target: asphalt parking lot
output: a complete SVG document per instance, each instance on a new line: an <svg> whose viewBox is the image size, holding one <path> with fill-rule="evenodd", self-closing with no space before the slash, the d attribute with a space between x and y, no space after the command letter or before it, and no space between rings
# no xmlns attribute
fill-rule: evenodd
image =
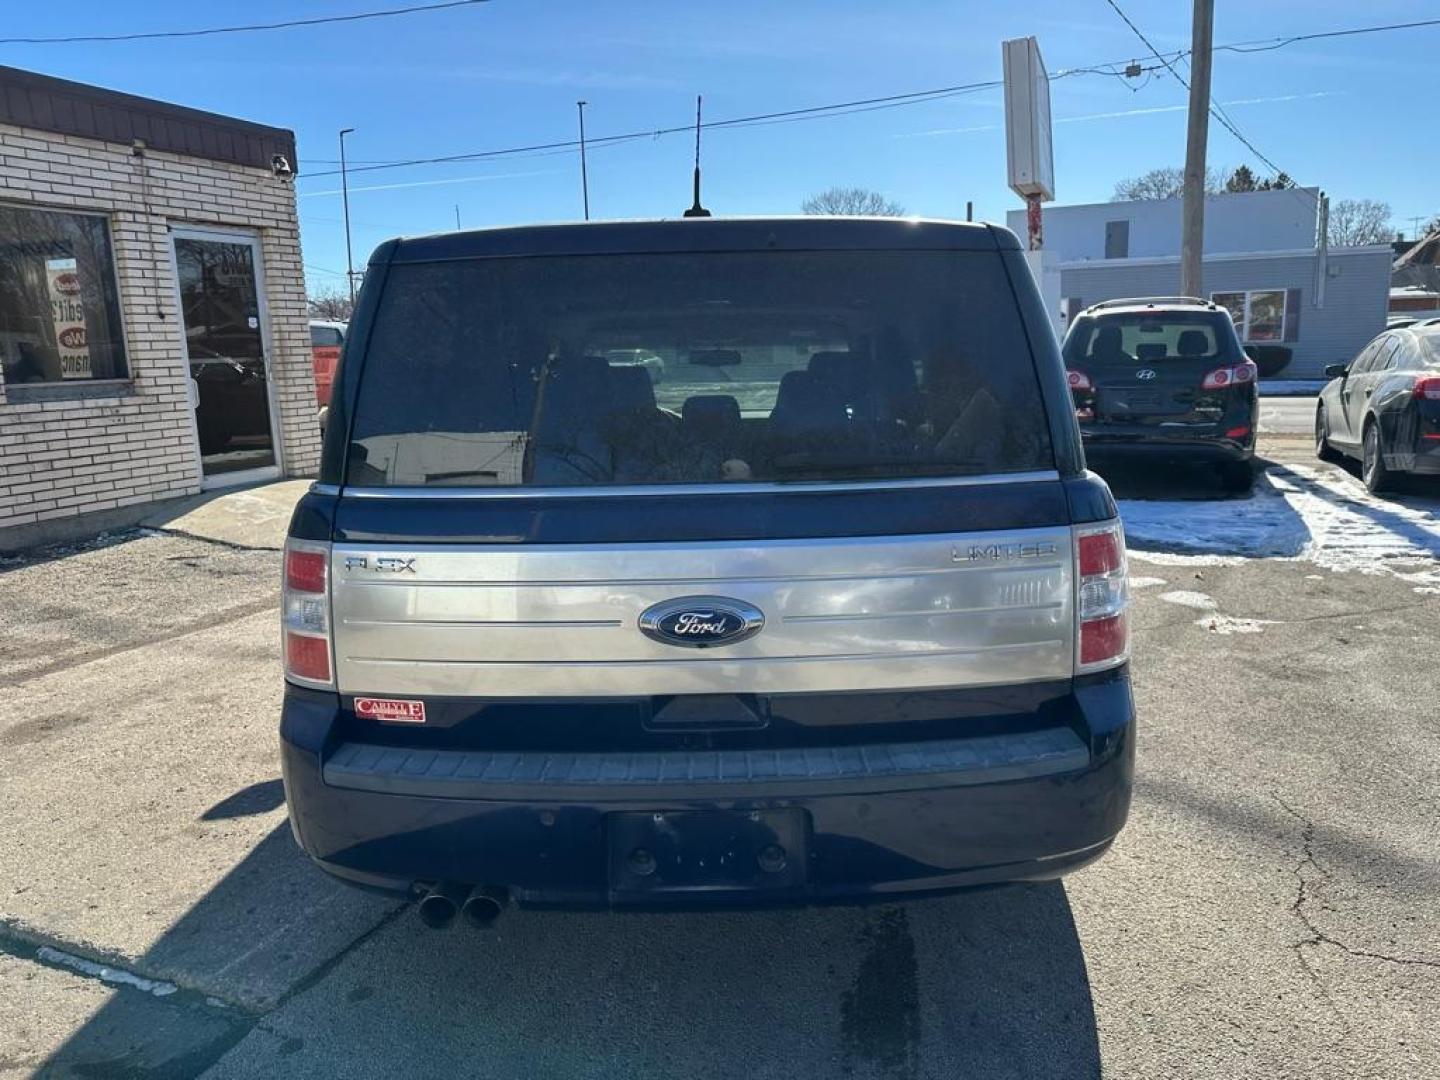
<svg viewBox="0 0 1440 1080"><path fill-rule="evenodd" d="M425 930L409 906L344 890L307 865L289 837L278 776L275 728L279 705L273 516L261 505L241 541L207 539L202 517L46 558L0 563L0 1077L730 1077L1416 1077L1440 1075L1440 838L1440 728L1434 719L1440 574L1440 492L1414 489L1387 501L1368 499L1351 474L1315 462L1303 435L1263 442L1268 471L1252 500L1220 499L1200 482L1172 506L1152 479L1116 483L1134 517L1135 680L1143 727L1136 800L1128 828L1105 860L1064 882L866 908L669 916L509 912L490 932Z"/></svg>

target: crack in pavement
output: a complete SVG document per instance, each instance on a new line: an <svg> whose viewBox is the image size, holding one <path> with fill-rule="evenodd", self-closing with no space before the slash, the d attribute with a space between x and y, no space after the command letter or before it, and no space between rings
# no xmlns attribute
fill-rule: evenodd
<svg viewBox="0 0 1440 1080"><path fill-rule="evenodd" d="M1307 866L1324 880L1329 880L1331 876L1316 860L1314 852L1316 827L1312 821L1291 806L1277 794L1271 794L1277 804L1301 825L1302 856L1292 870L1297 882L1297 893L1289 909L1300 921L1310 936L1291 944L1300 963L1347 1029L1348 1024L1305 954L1305 949L1328 945L1353 958L1374 960L1397 965L1440 968L1440 961L1382 953L1355 948L1321 929L1306 908L1310 895L1310 881L1304 872Z"/></svg>
<svg viewBox="0 0 1440 1080"><path fill-rule="evenodd" d="M231 551L283 553L283 547L249 545L194 533L181 529L159 526L145 526L140 530L142 534L160 535L182 538L202 543L214 545Z"/></svg>
<svg viewBox="0 0 1440 1080"><path fill-rule="evenodd" d="M90 664L119 655L201 632L269 610L279 610L279 595L271 595L261 599L223 609L210 615L157 635L150 636L104 648L75 657L62 659L31 670L13 678L0 680L0 687L19 687L47 676Z"/></svg>

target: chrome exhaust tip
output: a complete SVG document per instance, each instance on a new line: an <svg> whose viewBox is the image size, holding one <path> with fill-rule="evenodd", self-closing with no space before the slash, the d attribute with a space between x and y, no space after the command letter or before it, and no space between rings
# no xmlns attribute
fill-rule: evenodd
<svg viewBox="0 0 1440 1080"><path fill-rule="evenodd" d="M452 925L469 891L469 887L460 883L444 882L437 885L420 900L418 907L418 913L421 920L426 926L435 929L444 929Z"/></svg>
<svg viewBox="0 0 1440 1080"><path fill-rule="evenodd" d="M485 928L494 923L509 902L508 889L496 886L476 886L464 902L461 909L466 920L472 927Z"/></svg>

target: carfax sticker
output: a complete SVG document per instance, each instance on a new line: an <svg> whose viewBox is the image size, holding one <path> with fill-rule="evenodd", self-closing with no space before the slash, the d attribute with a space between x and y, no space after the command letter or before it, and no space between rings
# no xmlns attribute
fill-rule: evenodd
<svg viewBox="0 0 1440 1080"><path fill-rule="evenodd" d="M422 723L426 721L425 706L423 701L406 699L388 699L365 697L356 697L354 704L356 715L362 718L389 722Z"/></svg>

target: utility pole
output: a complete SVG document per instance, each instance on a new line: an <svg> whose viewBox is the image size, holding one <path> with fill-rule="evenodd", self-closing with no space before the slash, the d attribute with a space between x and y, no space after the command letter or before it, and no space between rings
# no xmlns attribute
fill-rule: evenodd
<svg viewBox="0 0 1440 1080"><path fill-rule="evenodd" d="M457 231L461 231L462 225L461 227L460 209L458 204L455 204L454 208L455 214L456 227Z"/></svg>
<svg viewBox="0 0 1440 1080"><path fill-rule="evenodd" d="M1194 0L1190 62L1191 68L1187 146L1182 205L1181 276L1180 293L1186 296L1203 296L1203 245L1206 163L1210 98L1213 31L1213 0Z"/></svg>
<svg viewBox="0 0 1440 1080"><path fill-rule="evenodd" d="M589 221L588 188L588 178L586 158L586 145L584 121L584 109L587 103L585 100L577 101L577 108L579 116L579 135L580 157L582 176L582 190L584 213L584 220Z"/></svg>
<svg viewBox="0 0 1440 1080"><path fill-rule="evenodd" d="M348 184L345 151L345 136L354 132L354 128L346 128L339 131L339 140L342 186L342 194L347 262L347 279L352 312L355 302L355 279L353 264L348 199Z"/></svg>

